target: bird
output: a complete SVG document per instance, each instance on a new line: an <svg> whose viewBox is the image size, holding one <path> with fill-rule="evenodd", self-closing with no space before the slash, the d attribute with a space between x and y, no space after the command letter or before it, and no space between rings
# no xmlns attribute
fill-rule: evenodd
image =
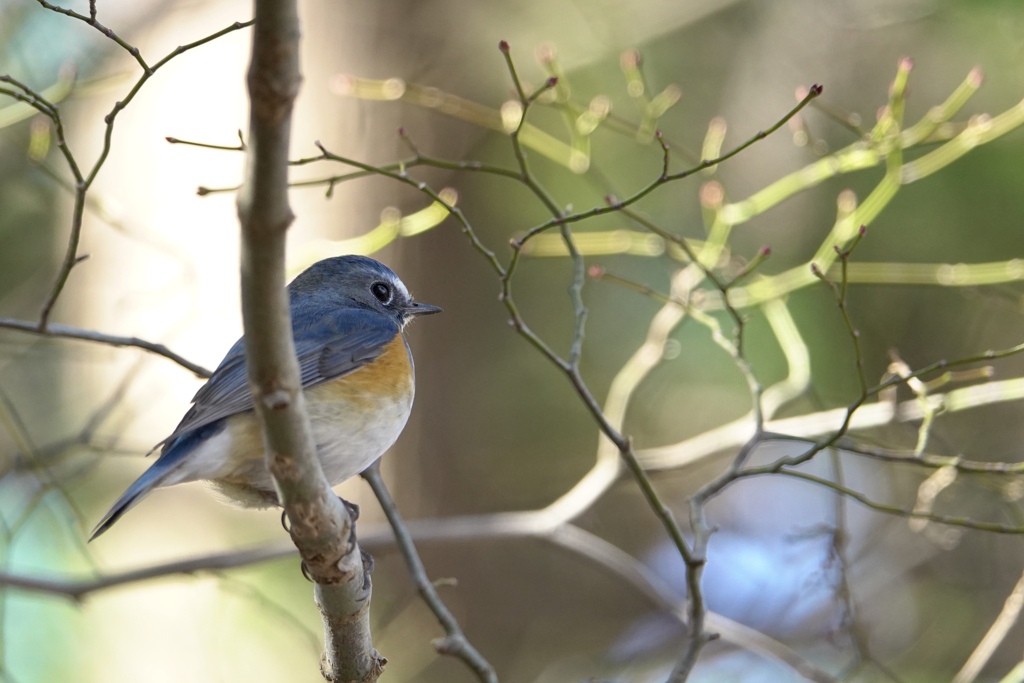
<svg viewBox="0 0 1024 683"><path fill-rule="evenodd" d="M442 311L440 307L415 301L399 277L384 264L366 256L346 255L320 260L298 275L288 286L293 336L307 410L322 469L332 487L362 472L394 444L408 420L414 397L414 363L403 329L414 318ZM93 541L156 488L205 479L231 501L245 507L271 507L279 504L270 472L265 463L261 428L255 415L247 372L243 337L236 342L192 400L192 404L174 431L152 450L161 449L158 459L126 490L94 528L89 539Z"/></svg>

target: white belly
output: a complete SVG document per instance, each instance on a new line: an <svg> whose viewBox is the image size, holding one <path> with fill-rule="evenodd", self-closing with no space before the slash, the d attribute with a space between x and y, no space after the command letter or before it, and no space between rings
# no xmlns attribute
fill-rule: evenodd
<svg viewBox="0 0 1024 683"><path fill-rule="evenodd" d="M374 416L371 420L349 411L332 411L329 404L325 409L321 403L311 406L309 411L320 462L329 483L335 486L362 472L394 444L407 422L411 409L413 396L411 389L407 395L374 401L367 413Z"/></svg>

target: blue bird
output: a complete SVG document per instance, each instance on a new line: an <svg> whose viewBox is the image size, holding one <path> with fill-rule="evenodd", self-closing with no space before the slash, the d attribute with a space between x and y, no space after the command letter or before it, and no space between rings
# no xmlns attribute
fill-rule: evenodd
<svg viewBox="0 0 1024 683"><path fill-rule="evenodd" d="M311 426L324 472L332 487L356 475L376 461L397 439L409 416L414 396L414 363L403 333L404 326L414 317L441 312L439 307L414 301L397 275L378 261L365 257L349 255L321 260L296 277L289 286L292 329ZM177 428L162 443L157 461L130 486L95 527L89 540L96 539L155 488L205 479L230 499L246 507L268 507L278 504L273 482L265 463L262 436L254 410L248 381L243 338L234 344L205 385L201 387Z"/></svg>

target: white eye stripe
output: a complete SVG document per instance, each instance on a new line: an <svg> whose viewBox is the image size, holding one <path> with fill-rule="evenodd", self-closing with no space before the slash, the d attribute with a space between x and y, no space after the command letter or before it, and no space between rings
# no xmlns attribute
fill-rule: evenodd
<svg viewBox="0 0 1024 683"><path fill-rule="evenodd" d="M400 280L396 279L392 283L395 291L401 295L400 297L404 300L408 300L411 298L409 293L407 289L404 284Z"/></svg>

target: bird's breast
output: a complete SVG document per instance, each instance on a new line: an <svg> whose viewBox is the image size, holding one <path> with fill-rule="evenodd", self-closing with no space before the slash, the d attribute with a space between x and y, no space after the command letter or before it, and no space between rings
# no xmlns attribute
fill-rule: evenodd
<svg viewBox="0 0 1024 683"><path fill-rule="evenodd" d="M407 422L414 396L414 381L411 357L403 336L399 334L375 360L352 373L307 389L305 395L322 466L330 484L335 485L357 474L374 462L395 442Z"/></svg>

